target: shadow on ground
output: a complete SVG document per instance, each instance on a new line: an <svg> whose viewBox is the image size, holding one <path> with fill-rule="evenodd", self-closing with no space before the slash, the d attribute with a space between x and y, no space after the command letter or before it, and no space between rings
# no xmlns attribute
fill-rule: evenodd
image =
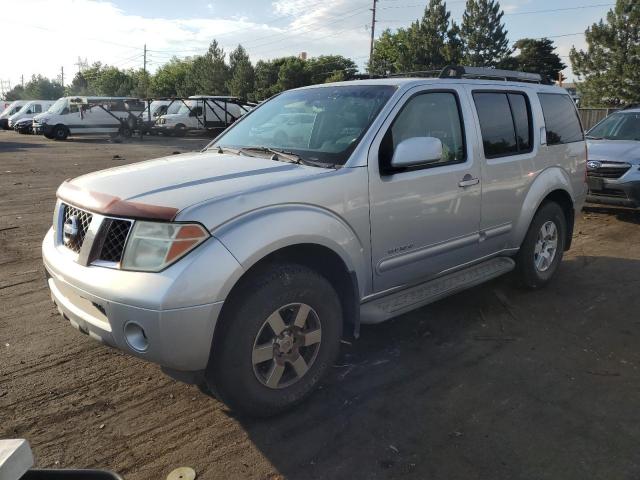
<svg viewBox="0 0 640 480"><path fill-rule="evenodd" d="M363 326L361 340L344 346L342 357L321 389L295 411L268 421L240 420L256 446L285 478L427 478L431 479L516 478L542 479L637 478L640 473L640 414L637 408L640 397L638 341L640 334L640 319L628 313L639 309L640 261L601 257L579 257L565 261L554 283L543 291L525 291L514 288L508 276L377 326Z"/></svg>
<svg viewBox="0 0 640 480"><path fill-rule="evenodd" d="M618 220L635 224L640 224L640 209L636 209L620 207L596 206L591 204L583 207L583 211L586 213L592 213L614 215Z"/></svg>
<svg viewBox="0 0 640 480"><path fill-rule="evenodd" d="M29 143L18 142L12 141L5 141L4 139L0 139L0 153L5 153L23 151L29 150L33 148L40 148L45 145Z"/></svg>

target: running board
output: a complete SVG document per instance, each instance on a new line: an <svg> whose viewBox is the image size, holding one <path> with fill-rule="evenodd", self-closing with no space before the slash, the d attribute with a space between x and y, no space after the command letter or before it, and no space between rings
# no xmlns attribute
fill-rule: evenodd
<svg viewBox="0 0 640 480"><path fill-rule="evenodd" d="M361 324L376 324L436 301L452 294L480 284L513 270L515 266L514 260L508 257L497 257L492 259L403 290L372 300L361 305Z"/></svg>

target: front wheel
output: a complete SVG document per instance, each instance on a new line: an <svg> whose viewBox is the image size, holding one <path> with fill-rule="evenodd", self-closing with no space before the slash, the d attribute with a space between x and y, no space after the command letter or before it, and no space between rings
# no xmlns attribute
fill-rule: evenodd
<svg viewBox="0 0 640 480"><path fill-rule="evenodd" d="M293 264L271 266L243 281L225 310L217 331L207 375L207 383L220 399L233 409L247 415L263 417L278 414L292 407L309 395L337 357L342 333L342 309L337 293L326 279L307 267Z"/></svg>
<svg viewBox="0 0 640 480"><path fill-rule="evenodd" d="M69 134L68 130L65 126L61 125L57 125L53 130L52 134L54 139L59 141L66 140Z"/></svg>
<svg viewBox="0 0 640 480"><path fill-rule="evenodd" d="M516 274L521 284L530 288L539 288L545 286L551 279L555 273L563 257L567 228L567 220L561 207L556 202L550 202L543 205L538 211L534 217L516 258Z"/></svg>

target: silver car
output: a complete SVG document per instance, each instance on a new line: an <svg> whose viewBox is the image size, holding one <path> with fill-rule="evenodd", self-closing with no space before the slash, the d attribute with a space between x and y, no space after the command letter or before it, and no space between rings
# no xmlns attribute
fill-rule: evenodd
<svg viewBox="0 0 640 480"><path fill-rule="evenodd" d="M589 188L588 201L595 203L640 208L640 108L630 108L610 115L587 132L588 157L587 168L588 184Z"/></svg>
<svg viewBox="0 0 640 480"><path fill-rule="evenodd" d="M511 271L522 284L535 289L549 283L571 243L574 217L585 199L585 143L574 104L563 89L541 83L539 76L489 70L482 75L504 75L506 80L466 78L476 70L456 69L439 78L396 78L335 83L283 92L249 113L199 153L185 154L124 166L79 177L61 184L51 229L43 241L43 256L52 297L64 317L77 329L102 342L162 366L164 371L181 380L205 384L233 409L254 415L272 415L291 407L311 392L338 356L341 336L358 333L361 325L383 321ZM313 116L313 128L295 126L296 135L307 132L293 147L261 134L277 117L293 110L303 122Z"/></svg>

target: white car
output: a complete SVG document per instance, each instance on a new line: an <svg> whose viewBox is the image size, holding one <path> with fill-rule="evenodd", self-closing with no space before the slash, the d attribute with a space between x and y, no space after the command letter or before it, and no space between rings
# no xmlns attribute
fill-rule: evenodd
<svg viewBox="0 0 640 480"><path fill-rule="evenodd" d="M10 116L16 113L28 102L24 100L16 100L8 105L0 114L0 127L4 129L8 129L8 121Z"/></svg>
<svg viewBox="0 0 640 480"><path fill-rule="evenodd" d="M8 117L8 128L13 129L18 122L23 120L30 119L39 114L47 111L55 102L50 100L32 100L27 102L14 114Z"/></svg>
<svg viewBox="0 0 640 480"><path fill-rule="evenodd" d="M113 134L119 132L126 136L131 133L132 128L131 123L135 124L144 108L144 103L137 99L126 97L64 97L56 101L46 113L38 118L37 122L33 123L34 133L43 133L46 138L58 140L64 140L70 135L105 133ZM135 110L131 107L135 105Z"/></svg>
<svg viewBox="0 0 640 480"><path fill-rule="evenodd" d="M246 103L235 97L215 96L192 96L187 100L177 100L173 103L180 105L177 112L164 114L156 120L156 128L162 132L169 134L184 135L187 131L194 130L221 129L226 128L253 108L253 104Z"/></svg>

